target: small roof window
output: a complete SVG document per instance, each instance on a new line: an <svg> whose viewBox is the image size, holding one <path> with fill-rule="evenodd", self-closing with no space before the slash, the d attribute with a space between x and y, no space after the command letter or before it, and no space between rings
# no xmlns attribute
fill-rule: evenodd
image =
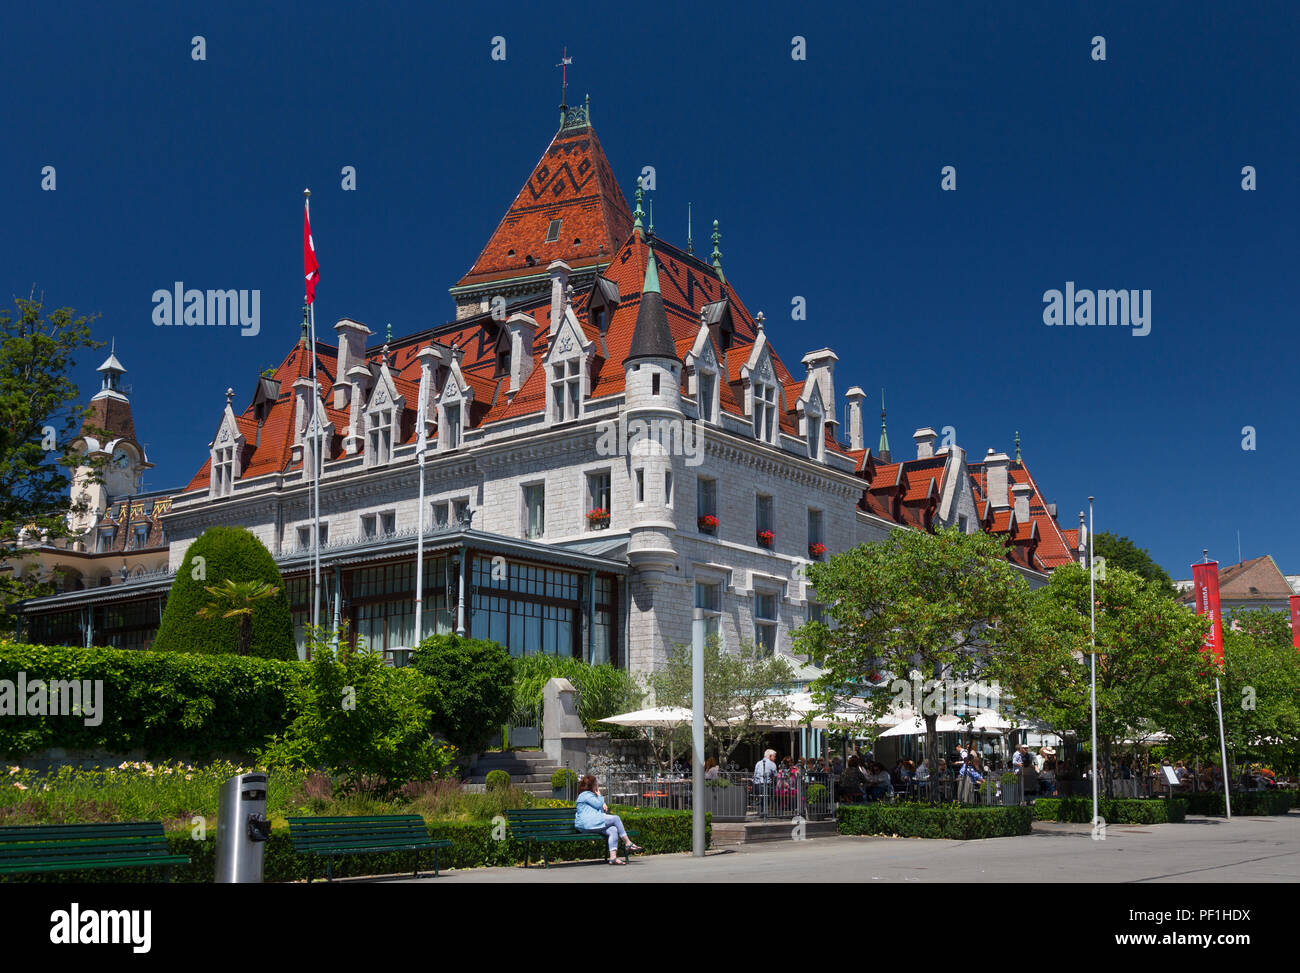
<svg viewBox="0 0 1300 973"><path fill-rule="evenodd" d="M562 223L562 219L552 219L549 224L545 242L550 243L558 240Z"/></svg>

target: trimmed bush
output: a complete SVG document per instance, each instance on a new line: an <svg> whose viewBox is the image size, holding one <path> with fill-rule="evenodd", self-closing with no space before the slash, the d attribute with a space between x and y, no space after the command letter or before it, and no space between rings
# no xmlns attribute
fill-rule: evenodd
<svg viewBox="0 0 1300 973"><path fill-rule="evenodd" d="M520 865L524 862L525 846L510 836L500 841L492 839L493 824L488 821L426 821L430 838L451 840L454 846L439 851L438 866L461 868ZM682 853L691 851L692 821L691 812L613 807L631 830L639 831L637 842L650 854ZM170 853L190 856L192 864L172 869L173 882L212 883L215 873L215 828L209 828L206 841L194 841L189 830L167 832ZM164 874L161 868L109 869L0 877L0 883L130 883L161 882ZM308 858L294 851L287 826L276 825L264 851L264 879L268 882L301 881L307 877ZM410 851L337 857L332 868L336 877L410 873L418 858ZM552 844L546 849L552 861L600 860L608 856L604 846L596 841ZM421 852L418 856L420 871L433 870L433 852ZM316 877L323 877L324 862L318 858L314 865ZM706 820L706 839L712 831Z"/></svg>
<svg viewBox="0 0 1300 973"><path fill-rule="evenodd" d="M37 679L103 682L102 707L99 725L87 726L85 718L74 716L0 720L0 752L15 760L54 747L125 755L138 749L151 758L204 757L216 754L248 756L294 720L296 694L306 669L302 663L228 655L198 655L98 648L74 648L0 643L0 677L17 683L19 672L25 673L28 687Z"/></svg>
<svg viewBox="0 0 1300 973"><path fill-rule="evenodd" d="M1252 792L1235 792L1231 794L1232 814L1245 816L1270 815L1284 815L1296 802L1296 792L1283 790ZM1226 811L1223 793L1208 792L1184 795L1179 799L1186 802L1188 811L1193 814L1208 815L1225 815Z"/></svg>
<svg viewBox="0 0 1300 973"><path fill-rule="evenodd" d="M824 784L814 783L808 787L806 798L807 804L814 804L819 803L825 800L827 789Z"/></svg>
<svg viewBox="0 0 1300 973"><path fill-rule="evenodd" d="M557 768L552 775L551 784L553 790L565 790L575 788L578 782L578 778L575 772L566 768Z"/></svg>
<svg viewBox="0 0 1300 973"><path fill-rule="evenodd" d="M1029 807L989 807L898 802L840 806L838 814L838 832L850 835L890 835L894 836L968 840L1030 834L1034 812Z"/></svg>
<svg viewBox="0 0 1300 973"><path fill-rule="evenodd" d="M1188 810L1187 802L1179 797L1173 800L1157 799L1126 799L1100 798L1098 806L1100 816L1109 824L1135 824L1180 823L1184 821ZM1036 820L1069 822L1074 823L1092 823L1092 803L1090 798L1068 797L1064 798L1037 798L1032 807Z"/></svg>
<svg viewBox="0 0 1300 973"><path fill-rule="evenodd" d="M425 701L431 713L431 729L449 741L467 757L479 751L510 717L512 707L514 670L509 652L496 642L448 635L431 636L422 641L415 651L411 666L428 678L429 689Z"/></svg>
<svg viewBox="0 0 1300 973"><path fill-rule="evenodd" d="M485 787L488 791L511 787L511 777L507 771L499 769L495 769L488 772L485 778Z"/></svg>
<svg viewBox="0 0 1300 973"><path fill-rule="evenodd" d="M291 616L282 578L271 554L252 533L242 528L210 527L190 545L172 584L153 648L158 651L207 654L236 653L239 634L239 618L200 619L197 614L211 598L204 588L232 580L237 582L260 581L279 587L277 595L257 604L252 614L252 632L249 656L293 661L297 656Z"/></svg>

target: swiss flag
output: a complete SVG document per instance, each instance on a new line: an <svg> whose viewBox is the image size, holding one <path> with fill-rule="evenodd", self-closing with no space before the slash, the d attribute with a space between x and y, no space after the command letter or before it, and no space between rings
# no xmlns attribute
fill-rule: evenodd
<svg viewBox="0 0 1300 973"><path fill-rule="evenodd" d="M310 224L309 213L305 204L304 211L304 267L306 300L308 304L314 302L315 289L319 280L319 273Z"/></svg>

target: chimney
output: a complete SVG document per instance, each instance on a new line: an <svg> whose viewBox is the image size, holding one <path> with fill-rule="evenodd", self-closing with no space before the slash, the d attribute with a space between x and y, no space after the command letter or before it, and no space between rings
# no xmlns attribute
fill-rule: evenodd
<svg viewBox="0 0 1300 973"><path fill-rule="evenodd" d="M996 453L990 448L984 462L986 477L986 493L988 501L994 509L1004 509L1010 506L1008 475L1010 460L1006 453Z"/></svg>
<svg viewBox="0 0 1300 973"><path fill-rule="evenodd" d="M924 427L915 431L913 436L917 450L917 459L930 459L934 454L933 444L937 437L937 433L930 427Z"/></svg>
<svg viewBox="0 0 1300 973"><path fill-rule="evenodd" d="M508 391L512 395L518 391L528 379L534 367L533 349L538 325L533 317L518 312L510 316L505 325L510 337L510 383Z"/></svg>
<svg viewBox="0 0 1300 973"><path fill-rule="evenodd" d="M849 443L852 450L862 450L865 446L865 442L862 411L862 402L866 396L860 387L854 386L847 391L846 396L849 405L848 422Z"/></svg>
<svg viewBox="0 0 1300 973"><path fill-rule="evenodd" d="M833 376L834 366L839 357L829 348L824 348L806 354L801 360L807 371L815 380L821 396L825 411L824 422L829 426L838 426L836 414L835 395Z"/></svg>
<svg viewBox="0 0 1300 973"><path fill-rule="evenodd" d="M1030 497L1033 491L1032 485L1026 483L1015 483L1011 488L1011 492L1014 498L1014 504L1015 518L1018 523L1027 523L1030 518Z"/></svg>
<svg viewBox="0 0 1300 973"><path fill-rule="evenodd" d="M339 347L337 372L337 376L346 376L351 368L365 362L365 348L367 337L372 333L369 328L358 322L345 318L339 320L335 326ZM333 390L333 408L340 410L348 406L350 389L348 382L340 380L335 382Z"/></svg>
<svg viewBox="0 0 1300 973"><path fill-rule="evenodd" d="M553 338L559 330L559 326L562 319L566 303L565 298L571 267L562 260L557 259L548 266L551 282L551 292L549 336Z"/></svg>

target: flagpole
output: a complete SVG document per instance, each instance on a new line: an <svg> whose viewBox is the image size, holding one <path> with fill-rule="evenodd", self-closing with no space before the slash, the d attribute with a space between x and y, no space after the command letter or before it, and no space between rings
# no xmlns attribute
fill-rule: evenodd
<svg viewBox="0 0 1300 973"><path fill-rule="evenodd" d="M1093 800L1093 824L1095 829L1099 819L1099 792L1097 746L1096 660L1096 643L1095 639L1096 621L1095 577L1093 513L1094 497L1089 496L1089 520L1088 533L1089 555L1091 644L1090 663L1091 703L1092 794Z"/></svg>
<svg viewBox="0 0 1300 973"><path fill-rule="evenodd" d="M1217 670L1215 679L1216 689L1216 711L1218 719L1221 750L1221 763L1223 770L1223 780L1225 803L1225 820L1231 820L1230 787L1230 775L1228 766L1220 684L1220 680ZM1208 563L1208 549L1203 549L1203 557L1204 563ZM1223 652L1223 644L1219 645L1219 651Z"/></svg>
<svg viewBox="0 0 1300 973"><path fill-rule="evenodd" d="M313 627L319 630L320 618L320 532L319 481L323 465L321 458L321 437L319 433L319 393L315 353L316 337L314 322L314 299L309 302L310 352L313 394L310 429L313 440L312 446L313 516ZM310 189L304 189L305 207L308 223L310 218Z"/></svg>
<svg viewBox="0 0 1300 973"><path fill-rule="evenodd" d="M415 616L415 644L417 648L422 640L423 548L423 541L425 529L425 454L427 446L426 427L427 423L426 400L426 369L422 369L421 380L418 393L419 399L417 406L417 449L419 486L418 493L417 561L416 568Z"/></svg>

